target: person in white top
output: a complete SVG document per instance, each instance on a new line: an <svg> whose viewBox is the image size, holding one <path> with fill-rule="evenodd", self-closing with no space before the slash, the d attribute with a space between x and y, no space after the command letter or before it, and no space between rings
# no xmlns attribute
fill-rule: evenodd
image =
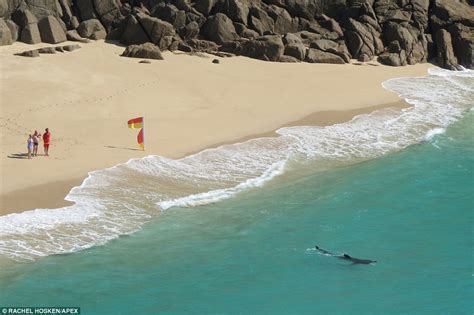
<svg viewBox="0 0 474 315"><path fill-rule="evenodd" d="M33 137L30 133L27 141L28 157L28 159L31 159L34 146L34 142Z"/></svg>

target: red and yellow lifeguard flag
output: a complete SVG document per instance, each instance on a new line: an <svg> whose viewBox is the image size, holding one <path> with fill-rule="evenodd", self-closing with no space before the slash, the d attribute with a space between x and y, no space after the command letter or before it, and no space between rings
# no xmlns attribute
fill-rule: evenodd
<svg viewBox="0 0 474 315"><path fill-rule="evenodd" d="M142 117L137 117L139 118L135 118L128 120L128 127L134 129L140 129L139 133L137 137L137 141L142 150L146 149L145 148L144 133L144 118Z"/></svg>
<svg viewBox="0 0 474 315"><path fill-rule="evenodd" d="M144 150L145 149L144 144L145 146L144 139L144 130L142 127L142 130L141 128L137 137L137 141L142 150Z"/></svg>
<svg viewBox="0 0 474 315"><path fill-rule="evenodd" d="M135 118L128 120L128 127L134 129L144 128L143 127L143 117L139 117Z"/></svg>

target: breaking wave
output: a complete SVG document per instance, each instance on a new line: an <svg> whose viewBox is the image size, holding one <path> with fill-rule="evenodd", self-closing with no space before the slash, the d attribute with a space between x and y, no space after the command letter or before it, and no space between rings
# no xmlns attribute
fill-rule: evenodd
<svg viewBox="0 0 474 315"><path fill-rule="evenodd" d="M277 130L278 137L258 138L244 142L206 150L177 160L156 156L134 159L107 169L91 172L82 185L72 189L66 198L75 205L57 209L39 209L0 217L0 258L16 260L29 260L48 255L73 252L104 243L121 235L133 233L161 211L174 207L194 207L224 200L246 190L258 187L293 168L306 164L322 169L336 165L341 165L372 159L422 141L427 141L437 134L444 132L446 127L457 120L472 107L474 100L474 71L468 70L453 72L432 67L426 77L392 79L382 83L385 88L396 93L413 106L405 109L388 108L355 117L351 121L326 127L310 126L285 127Z"/></svg>

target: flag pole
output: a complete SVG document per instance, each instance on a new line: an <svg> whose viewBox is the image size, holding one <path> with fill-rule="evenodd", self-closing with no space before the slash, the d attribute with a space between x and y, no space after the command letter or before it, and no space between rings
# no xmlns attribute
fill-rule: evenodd
<svg viewBox="0 0 474 315"><path fill-rule="evenodd" d="M143 137L143 145L142 150L145 151L145 118L146 117L142 116L143 117L142 121Z"/></svg>

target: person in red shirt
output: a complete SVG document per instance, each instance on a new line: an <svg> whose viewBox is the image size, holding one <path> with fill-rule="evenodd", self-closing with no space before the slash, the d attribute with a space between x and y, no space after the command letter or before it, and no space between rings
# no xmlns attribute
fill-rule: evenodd
<svg viewBox="0 0 474 315"><path fill-rule="evenodd" d="M51 135L48 128L47 129L46 127L45 132L43 135L44 151L45 156L49 156L48 152L49 150L50 141L51 139Z"/></svg>

